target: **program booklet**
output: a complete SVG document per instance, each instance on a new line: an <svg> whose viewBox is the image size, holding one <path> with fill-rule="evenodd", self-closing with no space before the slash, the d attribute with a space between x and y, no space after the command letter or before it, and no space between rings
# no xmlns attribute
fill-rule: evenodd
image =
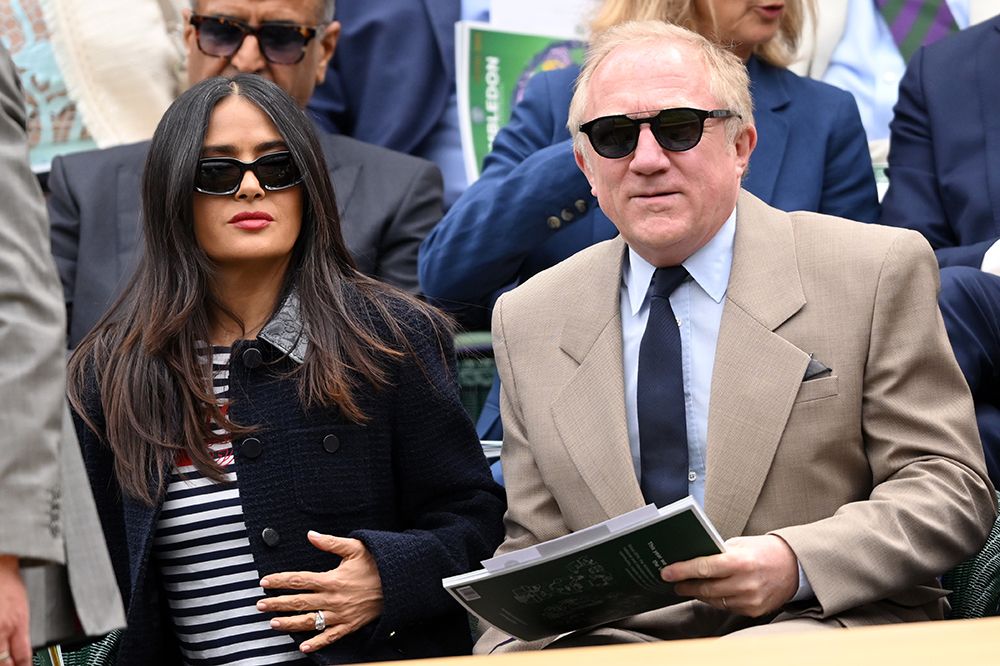
<svg viewBox="0 0 1000 666"><path fill-rule="evenodd" d="M484 569L443 579L443 585L461 605L480 619L521 640L530 641L599 625L687 600L673 593L673 585L660 579L660 570L671 563L724 552L723 540L695 500L690 496L662 508L651 504L580 531L524 549L483 561Z"/></svg>

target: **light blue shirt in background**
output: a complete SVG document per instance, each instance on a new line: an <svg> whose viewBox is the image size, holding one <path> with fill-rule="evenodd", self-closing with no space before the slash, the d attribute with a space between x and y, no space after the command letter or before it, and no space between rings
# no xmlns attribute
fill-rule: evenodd
<svg viewBox="0 0 1000 666"><path fill-rule="evenodd" d="M849 0L845 29L840 41L831 56L831 60L822 80L851 92L855 97L869 141L889 139L889 126L898 94L898 88L906 66L889 29L873 0ZM969 26L969 0L948 0L948 5L960 29Z"/></svg>
<svg viewBox="0 0 1000 666"><path fill-rule="evenodd" d="M715 353L732 265L737 213L735 209L712 239L682 263L692 277L680 285L668 298L680 328L689 467L688 477L689 494L704 507L708 417ZM649 313L649 287L655 268L629 247L623 267L620 294L626 415L631 456L637 479L641 476L637 397L639 352ZM814 595L800 563L798 567L799 585L793 601L809 598Z"/></svg>

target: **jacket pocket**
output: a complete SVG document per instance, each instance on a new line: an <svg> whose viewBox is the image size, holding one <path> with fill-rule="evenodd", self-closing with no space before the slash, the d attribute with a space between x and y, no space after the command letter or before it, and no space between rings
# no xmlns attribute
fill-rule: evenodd
<svg viewBox="0 0 1000 666"><path fill-rule="evenodd" d="M323 425L289 432L291 466L295 485L294 492L299 508L306 513L362 518L370 514L374 503L368 433L363 426L347 425Z"/></svg>
<svg viewBox="0 0 1000 666"><path fill-rule="evenodd" d="M795 399L795 403L800 403L812 401L836 395L838 394L838 376L829 376L821 378L805 381L800 384L800 387Z"/></svg>

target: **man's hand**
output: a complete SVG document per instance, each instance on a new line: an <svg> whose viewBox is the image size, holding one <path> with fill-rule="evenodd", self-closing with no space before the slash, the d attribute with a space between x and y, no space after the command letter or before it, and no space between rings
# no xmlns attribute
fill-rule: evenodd
<svg viewBox="0 0 1000 666"><path fill-rule="evenodd" d="M0 555L0 656L7 654L7 659L0 659L0 666L30 666L32 659L32 653L29 635L29 615L27 594L20 574L18 558L7 555Z"/></svg>
<svg viewBox="0 0 1000 666"><path fill-rule="evenodd" d="M383 612L383 596L380 576L374 558L360 540L324 535L310 531L307 537L315 547L343 558L338 568L324 572L288 572L269 574L261 580L261 586L267 589L302 590L306 593L266 598L256 604L259 610L307 613L273 619L270 626L281 631L315 631L316 611L322 611L326 628L314 638L298 646L302 652L312 652L328 645L374 620Z"/></svg>
<svg viewBox="0 0 1000 666"><path fill-rule="evenodd" d="M675 590L680 595L694 597L717 608L752 617L758 617L776 611L796 594L799 580L797 558L789 546L778 535L733 538L726 542L728 552L676 563L664 568L660 574L665 581L676 583Z"/></svg>

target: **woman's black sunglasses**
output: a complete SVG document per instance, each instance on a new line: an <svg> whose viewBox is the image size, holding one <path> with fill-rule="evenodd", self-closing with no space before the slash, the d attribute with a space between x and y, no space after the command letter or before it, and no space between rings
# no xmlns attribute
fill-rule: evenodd
<svg viewBox="0 0 1000 666"><path fill-rule="evenodd" d="M212 157L199 160L195 181L195 190L203 194L216 195L230 195L239 192L246 170L252 171L260 185L266 190L275 191L290 188L302 182L303 178L288 151L263 155L249 164L233 158L223 157Z"/></svg>
<svg viewBox="0 0 1000 666"><path fill-rule="evenodd" d="M740 117L735 112L724 109L707 111L693 108L672 108L658 111L655 115L637 119L622 115L600 117L580 125L579 130L587 135L593 148L598 155L610 159L617 159L629 155L636 149L642 124L649 124L652 134L660 146L667 150L677 152L689 150L698 144L702 136L706 118L721 118Z"/></svg>
<svg viewBox="0 0 1000 666"><path fill-rule="evenodd" d="M311 27L282 22L265 22L254 28L244 21L218 16L208 16L195 14L190 17L190 22L196 31L198 48L207 55L217 57L231 57L239 50L246 36L252 35L257 39L261 52L266 60L274 64L287 65L295 64L302 60L307 44L315 37L320 26Z"/></svg>

